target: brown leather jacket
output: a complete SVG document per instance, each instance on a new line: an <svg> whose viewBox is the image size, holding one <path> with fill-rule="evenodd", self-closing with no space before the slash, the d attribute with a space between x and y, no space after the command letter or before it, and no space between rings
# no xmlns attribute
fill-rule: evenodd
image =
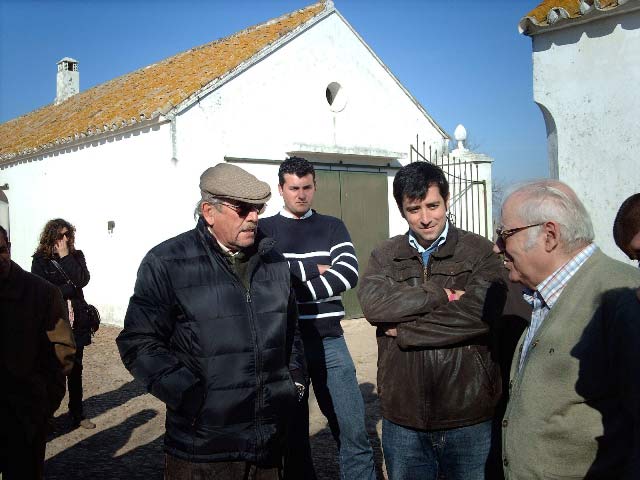
<svg viewBox="0 0 640 480"><path fill-rule="evenodd" d="M396 236L384 242L373 251L358 294L366 319L377 328L378 352L378 392L381 399L382 415L392 422L415 429L434 430L467 426L490 419L501 394L501 380L495 352L491 352L490 325L502 313L507 291L505 270L499 257L492 252L492 244L483 237L449 226L446 242L430 256L428 265L423 266L420 254L409 244L407 235ZM449 302L444 288L464 290L465 294L458 300ZM385 336L384 329L396 324L397 338Z"/></svg>

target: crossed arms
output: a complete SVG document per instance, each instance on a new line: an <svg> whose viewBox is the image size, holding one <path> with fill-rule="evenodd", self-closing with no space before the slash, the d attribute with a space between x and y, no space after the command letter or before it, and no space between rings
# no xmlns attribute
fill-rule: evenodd
<svg viewBox="0 0 640 480"><path fill-rule="evenodd" d="M380 327L392 336L396 328L398 344L403 348L418 347L440 347L458 344L488 333L492 318L501 312L506 296L506 284L504 278L504 268L499 258L488 250L475 261L463 290L456 290L455 298L449 299L449 292L442 286L448 277L440 275L434 275L430 278L415 285L398 277L394 278L393 271L385 260L380 250L374 250L370 259L368 267L362 279L358 295L365 316L370 323Z"/></svg>

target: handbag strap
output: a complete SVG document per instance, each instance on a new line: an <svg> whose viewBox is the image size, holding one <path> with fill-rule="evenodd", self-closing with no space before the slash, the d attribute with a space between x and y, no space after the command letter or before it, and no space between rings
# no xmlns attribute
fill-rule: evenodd
<svg viewBox="0 0 640 480"><path fill-rule="evenodd" d="M72 285L74 289L77 289L77 287L73 281L70 278L58 262L54 259L50 259L51 262L55 267L63 276L68 283Z"/></svg>

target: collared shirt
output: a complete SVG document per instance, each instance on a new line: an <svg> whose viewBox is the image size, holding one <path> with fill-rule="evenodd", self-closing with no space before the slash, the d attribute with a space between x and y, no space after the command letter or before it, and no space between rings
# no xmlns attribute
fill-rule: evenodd
<svg viewBox="0 0 640 480"><path fill-rule="evenodd" d="M208 227L209 231L220 248L222 252L233 258L234 257L239 253L239 251L235 252L233 252L220 242L218 240L213 233L213 231L212 227Z"/></svg>
<svg viewBox="0 0 640 480"><path fill-rule="evenodd" d="M232 258L236 256L237 256L240 251L232 252L231 250L221 243L216 239L216 241L218 245L221 249L223 253L227 254L228 256Z"/></svg>
<svg viewBox="0 0 640 480"><path fill-rule="evenodd" d="M290 212L283 208L279 213L283 216L287 218L295 219L299 219L300 220L305 219L309 217L313 214L313 210L309 209L303 216L299 217L296 216Z"/></svg>
<svg viewBox="0 0 640 480"><path fill-rule="evenodd" d="M597 249L596 245L592 243L577 254L570 260L555 271L538 285L535 291L526 288L523 293L524 299L533 307L530 326L528 327L523 344L519 361L519 370L522 369L523 363L530 348L534 337L551 309L555 304L565 287L569 281L586 261Z"/></svg>
<svg viewBox="0 0 640 480"><path fill-rule="evenodd" d="M428 248L424 248L418 241L413 231L409 230L409 241L410 245L418 251L422 256L423 261L423 265L427 265L430 256L437 248L445 243L449 228L449 223L447 221L443 230L440 235Z"/></svg>

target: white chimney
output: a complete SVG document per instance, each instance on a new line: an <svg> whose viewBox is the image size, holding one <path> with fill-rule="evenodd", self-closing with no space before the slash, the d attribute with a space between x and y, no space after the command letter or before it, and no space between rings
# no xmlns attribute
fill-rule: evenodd
<svg viewBox="0 0 640 480"><path fill-rule="evenodd" d="M65 57L58 62L57 65L56 95L55 104L57 105L79 92L79 78L78 61L68 57Z"/></svg>

